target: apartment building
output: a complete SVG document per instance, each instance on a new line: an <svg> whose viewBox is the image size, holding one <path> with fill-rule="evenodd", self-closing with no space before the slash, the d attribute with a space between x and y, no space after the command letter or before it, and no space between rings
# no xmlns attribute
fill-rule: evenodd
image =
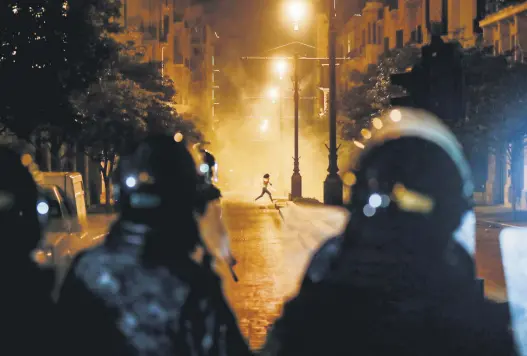
<svg viewBox="0 0 527 356"><path fill-rule="evenodd" d="M525 52L527 48L527 2L506 7L487 16L479 22L479 26L483 29L483 40L486 45L493 46L495 55L507 53L511 55L514 60L521 61L526 61ZM511 206L511 165L506 153L502 152L501 160L493 154L489 156L488 176L486 193L486 202L490 204L503 204L509 207ZM524 142L523 156L518 158L523 162L523 170L519 169L520 179L523 183L520 204L521 209L527 209L527 137Z"/></svg>
<svg viewBox="0 0 527 356"><path fill-rule="evenodd" d="M445 40L457 39L464 47L474 46L477 40L476 32L478 31L477 20L485 10L486 0L369 0L365 1L355 0L342 3L348 4L343 6L337 2L337 23L338 27L337 50L337 57L348 59L344 61L338 61L337 74L337 85L338 95L355 85L353 72L363 73L370 65L377 64L380 56L393 49L408 46L415 46L419 47L429 42L432 29L440 33ZM316 44L318 52L318 57L327 57L328 35L327 13L318 13L315 18L317 27ZM327 67L323 64L320 69L319 77L317 109L321 114L327 110L329 74Z"/></svg>
<svg viewBox="0 0 527 356"><path fill-rule="evenodd" d="M218 36L211 27L212 18L209 9L190 0L123 0L121 23L127 31L121 36L123 40L134 40L143 53L145 61L161 61L163 74L171 78L174 82L177 94L175 101L176 110L180 113L193 113L208 121L213 114L213 76L214 46Z"/></svg>
<svg viewBox="0 0 527 356"><path fill-rule="evenodd" d="M190 55L189 62L190 74L191 72L189 87L190 106L193 108L193 112L212 124L212 118L215 112L215 101L214 99L217 88L215 81L216 72L215 47L219 45L219 35L212 27L213 20L211 15L203 5L194 5L187 8L184 16L186 25L189 30Z"/></svg>
<svg viewBox="0 0 527 356"><path fill-rule="evenodd" d="M465 47L470 47L475 45L477 38L475 34L477 28L478 0L397 0L377 1L367 2L360 12L355 14L344 23L339 32L337 48L337 56L348 58L339 69L338 87L340 91L345 90L354 85L353 78L350 74L355 71L363 72L370 66L378 63L379 57L391 50L408 46L415 46L419 47L429 42L432 30L440 33L444 40L457 40Z"/></svg>

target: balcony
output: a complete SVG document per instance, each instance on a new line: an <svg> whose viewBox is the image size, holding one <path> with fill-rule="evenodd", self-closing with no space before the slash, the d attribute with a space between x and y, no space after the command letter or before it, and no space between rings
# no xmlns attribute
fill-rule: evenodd
<svg viewBox="0 0 527 356"><path fill-rule="evenodd" d="M148 26L144 28L143 33L143 40L146 41L152 41L157 40L158 36L158 30L156 26Z"/></svg>
<svg viewBox="0 0 527 356"><path fill-rule="evenodd" d="M173 64L179 65L183 65L185 63L183 55L181 53L175 52L174 55L173 60Z"/></svg>
<svg viewBox="0 0 527 356"><path fill-rule="evenodd" d="M175 23L179 22L183 22L184 20L184 14L182 11L181 13L179 9L178 10L174 10L173 15L173 22Z"/></svg>
<svg viewBox="0 0 527 356"><path fill-rule="evenodd" d="M201 43L201 36L198 35L194 33L192 33L191 40L192 41L190 41L192 45L200 45Z"/></svg>

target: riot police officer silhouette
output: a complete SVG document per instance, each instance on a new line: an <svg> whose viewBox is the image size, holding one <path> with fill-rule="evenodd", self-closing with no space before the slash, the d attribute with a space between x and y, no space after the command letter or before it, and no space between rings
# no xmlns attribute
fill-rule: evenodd
<svg viewBox="0 0 527 356"><path fill-rule="evenodd" d="M354 162L346 180L352 183L350 201L347 206L350 212L350 220L343 235L329 239L314 255L308 267L299 294L285 305L282 316L273 327L262 355L350 355L512 355L513 351L507 308L485 299L476 279L474 262L475 240L475 218L472 201L473 185L469 166L455 137L440 121L424 111L409 109L394 109L381 118L382 128L374 131L370 140L364 142L365 148Z"/></svg>
<svg viewBox="0 0 527 356"><path fill-rule="evenodd" d="M238 328L236 320L222 293L220 278L211 269L209 257L197 262L191 255L202 243L195 215L196 205L204 200L199 195L195 162L183 143L176 143L172 137L157 135L148 138L137 147L131 155L121 158L117 177L121 208L121 214L111 230L104 244L80 255L74 262L70 273L65 282L58 304L61 323L68 326L61 336L65 347L60 354L73 352L77 355L245 355L250 353L247 345Z"/></svg>

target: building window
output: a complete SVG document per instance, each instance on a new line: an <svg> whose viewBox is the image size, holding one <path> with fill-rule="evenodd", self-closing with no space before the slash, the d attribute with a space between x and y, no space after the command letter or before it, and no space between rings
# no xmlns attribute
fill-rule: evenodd
<svg viewBox="0 0 527 356"><path fill-rule="evenodd" d="M177 9L174 9L173 14L173 22L179 22L183 21L184 18L184 14L179 11L181 10Z"/></svg>
<svg viewBox="0 0 527 356"><path fill-rule="evenodd" d="M384 8L382 8L378 10L378 19L381 20L384 18Z"/></svg>
<svg viewBox="0 0 527 356"><path fill-rule="evenodd" d="M366 43L371 44L372 42L372 24L370 23L368 23L368 42Z"/></svg>
<svg viewBox="0 0 527 356"><path fill-rule="evenodd" d="M417 43L421 44L422 42L423 44L423 36L422 27L420 24L417 28Z"/></svg>
<svg viewBox="0 0 527 356"><path fill-rule="evenodd" d="M442 0L442 16L441 14L442 35L447 35L448 33L448 25L449 27L448 20L448 0Z"/></svg>
<svg viewBox="0 0 527 356"><path fill-rule="evenodd" d="M212 56L212 66L215 66L215 58L216 57ZM214 77L214 74L213 75Z"/></svg>
<svg viewBox="0 0 527 356"><path fill-rule="evenodd" d="M372 35L373 39L372 38L372 43L376 44L377 42L377 26L374 24L373 23L372 33L373 31Z"/></svg>
<svg viewBox="0 0 527 356"><path fill-rule="evenodd" d="M511 52L512 50L514 54L514 58L516 61L516 51L517 53L516 46L516 36L512 34L510 44Z"/></svg>
<svg viewBox="0 0 527 356"><path fill-rule="evenodd" d="M184 62L182 54L180 53L179 42L177 37L175 36L173 40L173 63L176 64L183 64Z"/></svg>
<svg viewBox="0 0 527 356"><path fill-rule="evenodd" d="M126 28L128 27L128 23L127 8L127 0L124 0L123 7L123 11L124 24L124 28Z"/></svg>
<svg viewBox="0 0 527 356"><path fill-rule="evenodd" d="M165 15L163 19L162 30L162 31L160 34L160 41L163 42L167 42L168 38L169 28L169 22L170 20L168 15Z"/></svg>
<svg viewBox="0 0 527 356"><path fill-rule="evenodd" d="M498 55L500 52L499 44L499 40L496 40L494 43L494 55Z"/></svg>
<svg viewBox="0 0 527 356"><path fill-rule="evenodd" d="M207 41L207 29L208 28L204 27L202 29L202 38L203 42L201 43L206 43Z"/></svg>
<svg viewBox="0 0 527 356"><path fill-rule="evenodd" d="M351 34L348 34L347 39L347 53L350 53L352 49L351 45L352 41L351 38Z"/></svg>
<svg viewBox="0 0 527 356"><path fill-rule="evenodd" d="M366 43L366 34L365 30L362 30L362 47L364 47Z"/></svg>
<svg viewBox="0 0 527 356"><path fill-rule="evenodd" d="M399 0L386 0L385 3L389 8L390 10L394 10L398 9L398 4Z"/></svg>
<svg viewBox="0 0 527 356"><path fill-rule="evenodd" d="M389 37L384 37L384 53L387 54L390 50L390 46Z"/></svg>
<svg viewBox="0 0 527 356"><path fill-rule="evenodd" d="M396 32L396 48L403 48L404 40L404 35L403 30L399 30L397 31Z"/></svg>
<svg viewBox="0 0 527 356"><path fill-rule="evenodd" d="M151 25L149 26L148 27L148 32L152 38L153 39L157 39L158 33L157 27L152 25Z"/></svg>
<svg viewBox="0 0 527 356"><path fill-rule="evenodd" d="M191 32L191 44L196 45L200 44L202 39L202 35L200 32L201 28L195 26Z"/></svg>
<svg viewBox="0 0 527 356"><path fill-rule="evenodd" d="M377 36L378 40L378 44L382 44L383 36L383 29L382 25L379 25L378 28L378 34Z"/></svg>

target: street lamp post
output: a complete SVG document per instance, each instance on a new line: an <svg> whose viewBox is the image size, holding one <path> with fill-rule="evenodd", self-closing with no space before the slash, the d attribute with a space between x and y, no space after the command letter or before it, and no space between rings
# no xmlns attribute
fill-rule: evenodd
<svg viewBox="0 0 527 356"><path fill-rule="evenodd" d="M329 159L328 174L324 183L324 203L331 205L342 205L343 201L343 185L342 180L338 174L339 170L338 165L338 149L336 139L336 130L337 132L336 119L337 114L336 107L336 39L335 8L335 0L328 0L329 10L328 50L329 64L329 148Z"/></svg>
<svg viewBox="0 0 527 356"><path fill-rule="evenodd" d="M283 120L282 109L283 101L282 103L283 97L281 87L278 87L276 96L277 96L278 111L279 129L279 134L280 144L283 148ZM284 178L285 174L284 165L284 161L282 156L281 154L279 160L280 162L279 173L281 184L285 183ZM278 71L282 72L280 69Z"/></svg>
<svg viewBox="0 0 527 356"><path fill-rule="evenodd" d="M299 160L299 87L298 64L299 60L298 54L294 54L294 73L293 77L294 93L294 158L293 156L294 163L293 174L291 178L291 199L302 197L302 176L300 175Z"/></svg>
<svg viewBox="0 0 527 356"><path fill-rule="evenodd" d="M164 78L165 68L164 55L164 51L166 47L167 46L161 46L161 70L162 78Z"/></svg>

